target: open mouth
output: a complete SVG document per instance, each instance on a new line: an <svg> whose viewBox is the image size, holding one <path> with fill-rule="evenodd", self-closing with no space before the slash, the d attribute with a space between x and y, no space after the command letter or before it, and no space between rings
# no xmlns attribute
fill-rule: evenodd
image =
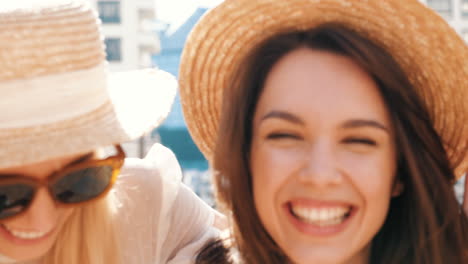
<svg viewBox="0 0 468 264"><path fill-rule="evenodd" d="M284 209L291 224L300 232L310 236L327 237L336 235L345 230L357 213L358 207L349 203L344 202L326 201L321 201L305 199L295 199L284 204Z"/></svg>
<svg viewBox="0 0 468 264"><path fill-rule="evenodd" d="M300 221L307 224L312 224L321 227L325 227L339 225L341 224L349 218L353 209L352 206L341 206L319 207L307 207L299 205L294 205L290 204L290 213L296 218Z"/></svg>
<svg viewBox="0 0 468 264"><path fill-rule="evenodd" d="M7 226L8 225L1 224L0 228L4 229L5 232L13 238L16 239L26 241L32 241L39 240L44 238L52 232L50 231L27 231L17 230Z"/></svg>

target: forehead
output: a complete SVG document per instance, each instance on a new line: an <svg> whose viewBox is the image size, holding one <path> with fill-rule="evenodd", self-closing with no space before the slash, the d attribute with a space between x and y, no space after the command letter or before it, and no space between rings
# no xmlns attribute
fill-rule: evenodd
<svg viewBox="0 0 468 264"><path fill-rule="evenodd" d="M289 53L275 64L267 77L258 106L258 111L284 110L294 112L329 116L334 114L347 115L351 118L355 118L355 115L363 115L362 117L379 119L386 118L387 111L376 84L370 75L349 58L344 56L325 51L312 50L307 48L300 48Z"/></svg>

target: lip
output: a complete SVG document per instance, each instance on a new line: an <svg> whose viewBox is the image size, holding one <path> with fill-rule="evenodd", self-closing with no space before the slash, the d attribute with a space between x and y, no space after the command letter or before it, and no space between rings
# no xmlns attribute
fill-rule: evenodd
<svg viewBox="0 0 468 264"><path fill-rule="evenodd" d="M284 204L283 208L288 218L291 223L298 231L302 233L310 236L323 237L330 237L338 234L342 232L349 224L354 218L358 210L357 207L348 203L329 201L321 201L305 199L298 199L293 201L290 201ZM292 204L305 206L306 207L323 208L341 206L351 207L349 215L343 222L337 225L329 226L319 226L314 224L302 222L293 215L292 210Z"/></svg>
<svg viewBox="0 0 468 264"><path fill-rule="evenodd" d="M33 245L41 243L49 238L52 234L54 230L49 231L47 234L42 237L34 239L22 239L14 236L7 230L3 224L0 224L0 236L4 237L5 238L12 243L25 246Z"/></svg>

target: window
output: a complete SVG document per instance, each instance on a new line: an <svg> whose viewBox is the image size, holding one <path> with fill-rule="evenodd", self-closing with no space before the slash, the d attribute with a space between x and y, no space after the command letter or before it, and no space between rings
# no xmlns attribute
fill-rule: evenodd
<svg viewBox="0 0 468 264"><path fill-rule="evenodd" d="M98 8L99 16L103 23L120 23L121 21L120 6L120 1L99 1L98 4Z"/></svg>
<svg viewBox="0 0 468 264"><path fill-rule="evenodd" d="M452 18L452 1L454 0L427 0L427 2L428 6L435 10L437 12L442 16L446 18Z"/></svg>
<svg viewBox="0 0 468 264"><path fill-rule="evenodd" d="M468 18L468 0L461 0L461 13L462 17L467 18Z"/></svg>
<svg viewBox="0 0 468 264"><path fill-rule="evenodd" d="M119 38L107 38L105 39L106 51L106 59L110 62L116 62L121 61L121 39Z"/></svg>

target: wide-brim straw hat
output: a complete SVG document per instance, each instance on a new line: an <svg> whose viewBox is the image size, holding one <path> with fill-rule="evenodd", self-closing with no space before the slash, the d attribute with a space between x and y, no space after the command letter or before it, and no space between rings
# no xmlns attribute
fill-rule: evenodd
<svg viewBox="0 0 468 264"><path fill-rule="evenodd" d="M227 0L203 16L189 36L182 56L179 77L179 82L183 111L189 130L196 143L207 159L211 161L217 136L221 105L223 97L224 92L235 71L244 60L247 54L260 43L275 35L292 31L312 29L320 25L328 23L338 24L351 29L382 47L394 57L426 104L437 131L441 137L457 177L468 170L468 53L467 46L458 34L437 14L416 0L378 0L372 1L356 0Z"/></svg>
<svg viewBox="0 0 468 264"><path fill-rule="evenodd" d="M177 83L173 76L160 70L139 70L109 74L105 54L103 36L100 31L100 21L90 4L86 2L70 1L66 3L54 3L36 4L32 7L0 7L0 168L12 167L64 156L87 152L97 148L120 143L134 139L149 131L162 122L169 112L176 93Z"/></svg>

